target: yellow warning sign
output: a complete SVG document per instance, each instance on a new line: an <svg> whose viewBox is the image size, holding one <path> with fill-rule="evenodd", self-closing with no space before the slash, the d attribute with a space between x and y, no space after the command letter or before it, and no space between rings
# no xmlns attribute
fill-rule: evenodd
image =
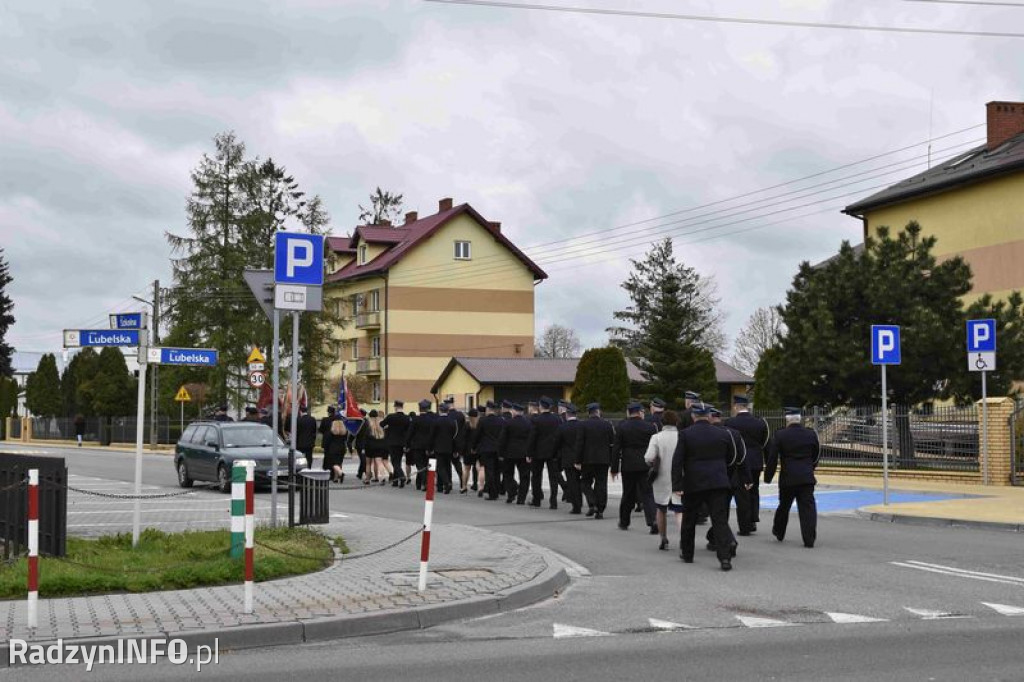
<svg viewBox="0 0 1024 682"><path fill-rule="evenodd" d="M265 363L266 359L262 352L261 352L259 348L254 346L247 359L247 363Z"/></svg>
<svg viewBox="0 0 1024 682"><path fill-rule="evenodd" d="M175 401L180 402L191 402L191 397L183 384L180 388L175 397Z"/></svg>

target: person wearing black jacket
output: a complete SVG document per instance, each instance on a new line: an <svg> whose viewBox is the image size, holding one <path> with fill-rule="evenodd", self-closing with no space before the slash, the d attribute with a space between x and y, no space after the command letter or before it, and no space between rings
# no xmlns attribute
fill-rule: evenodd
<svg viewBox="0 0 1024 682"><path fill-rule="evenodd" d="M312 463L313 450L315 446L318 430L318 425L316 419L309 414L309 410L307 406L303 406L297 419L296 428L296 449L300 452L305 455L308 464Z"/></svg>
<svg viewBox="0 0 1024 682"><path fill-rule="evenodd" d="M431 427L433 420L437 418L430 410L431 402L425 399L418 402L419 414L412 419L406 435L405 445L409 460L417 468L416 481L416 490L425 490L427 478L428 454L431 444Z"/></svg>
<svg viewBox="0 0 1024 682"><path fill-rule="evenodd" d="M695 402L690 409L694 420L694 425L680 432L672 463L673 493L683 494L684 509L680 545L680 556L685 563L692 563L694 559L696 516L701 505L706 503L709 509L717 554L722 570L731 571L736 542L728 523L728 503L731 484L728 469L734 457L733 441L729 433L709 423L710 406Z"/></svg>
<svg viewBox="0 0 1024 682"><path fill-rule="evenodd" d="M555 450L564 474L566 490L566 500L571 506L570 513L575 515L582 514L582 496L580 470L582 466L576 463L576 443L580 423L577 419L577 407L567 402L564 406L565 412L565 420L560 426L556 436Z"/></svg>
<svg viewBox="0 0 1024 682"><path fill-rule="evenodd" d="M512 416L505 424L499 439L499 456L503 461L503 480L509 505L515 500L517 504L524 505L527 497L530 469L527 460L527 447L532 424L523 416L523 407L518 404L511 404ZM518 472L518 484L516 478Z"/></svg>
<svg viewBox="0 0 1024 682"><path fill-rule="evenodd" d="M497 405L491 401L487 401L485 405L485 416L481 417L476 428L473 433L470 447L479 459L484 468L484 483L477 495L481 497L486 494L488 500L496 500L500 494L497 472L499 456L499 441L505 423L497 413Z"/></svg>
<svg viewBox="0 0 1024 682"><path fill-rule="evenodd" d="M402 466L406 436L410 423L410 418L402 412L404 405L402 401L395 400L394 405L395 412L386 415L380 424L385 430L385 443L390 457L393 470L392 487L404 488L407 479L407 475Z"/></svg>
<svg viewBox="0 0 1024 682"><path fill-rule="evenodd" d="M431 421L429 435L428 456L434 459L437 472L437 484L441 493L450 494L452 489L452 461L458 430L458 421L450 415L448 403L442 402L439 406L439 415Z"/></svg>
<svg viewBox="0 0 1024 682"><path fill-rule="evenodd" d="M332 406L327 406L327 416L321 419L319 425L318 430L321 436L321 447L326 455L328 446L331 436L331 423L335 418L335 408ZM269 417L265 423L269 423ZM328 468L324 466L325 471ZM264 420L261 417L261 422Z"/></svg>
<svg viewBox="0 0 1024 682"><path fill-rule="evenodd" d="M680 422L678 428L681 431L693 425L694 421L692 413L692 408L694 404L700 403L700 395L692 391L686 391L684 394L684 405L685 409L680 413Z"/></svg>
<svg viewBox="0 0 1024 682"><path fill-rule="evenodd" d="M659 432L662 430L663 426L662 420L666 406L665 401L660 398L656 397L650 400L650 413L645 416L644 420L655 425Z"/></svg>
<svg viewBox="0 0 1024 682"><path fill-rule="evenodd" d="M615 430L612 424L601 417L601 405L595 402L587 405L588 419L579 425L576 437L576 463L580 465L582 490L588 504L587 516L592 516L596 519L602 519L607 503L607 486L608 474L615 437Z"/></svg>
<svg viewBox="0 0 1024 682"><path fill-rule="evenodd" d="M454 398L449 397L444 400L448 408L448 416L456 421L457 427L457 434L453 443L452 463L459 478L460 482L460 489L465 489L468 482L464 480L463 466L461 460L467 445L467 440L468 430L466 424L466 415L462 412L454 407ZM448 481L453 480L449 471Z"/></svg>
<svg viewBox="0 0 1024 682"><path fill-rule="evenodd" d="M746 492L750 514L748 532L755 532L759 517L760 501L759 488L760 480L764 466L764 459L770 436L770 429L766 420L752 415L749 409L749 398L737 394L734 398L734 409L735 415L724 422L727 427L734 429L740 433L746 448L747 466L750 476L750 488ZM741 519L740 535L745 535Z"/></svg>
<svg viewBox="0 0 1024 682"><path fill-rule="evenodd" d="M644 459L651 437L658 432L657 426L643 419L641 403L632 402L627 407L628 418L621 421L615 431L615 437L610 466L613 481L622 473L622 497L620 501L618 529L628 530L635 504L641 503L645 516L645 521L652 534L658 534L655 515L654 501L648 475L650 468Z"/></svg>
<svg viewBox="0 0 1024 682"><path fill-rule="evenodd" d="M459 435L457 446L461 448L460 453L461 467L457 467L460 473L460 494L467 494L469 489L466 485L472 480L472 490L476 491L478 487L477 482L483 478L485 473L473 448L473 443L475 439L475 433L478 428L480 417L478 410L471 407L466 414L465 427ZM479 497L483 496L483 485L479 485Z"/></svg>
<svg viewBox="0 0 1024 682"><path fill-rule="evenodd" d="M371 410L357 437L357 449L364 454L366 460L367 474L364 480L366 484L370 483L371 470L374 482L378 482L382 485L386 485L388 479L383 476L390 468L390 464L386 442L386 434L382 425L382 421L377 410Z"/></svg>
<svg viewBox="0 0 1024 682"><path fill-rule="evenodd" d="M711 423L715 426L726 431L731 439L733 457L728 469L731 489L730 496L736 503L736 513L740 534L746 536L750 535L751 515L747 493L751 486L750 475L746 459L746 447L740 432L725 425L722 421L720 411L712 407L711 416ZM713 527L708 529L706 536L708 551L715 551L714 532Z"/></svg>
<svg viewBox="0 0 1024 682"><path fill-rule="evenodd" d="M795 499L797 504L802 537L805 547L812 548L816 540L816 503L814 495L816 480L814 473L820 456L820 446L816 431L802 426L799 408L787 408L785 417L786 427L776 432L770 441L764 479L769 484L776 473L776 467L781 467L779 478L779 506L775 514L772 533L780 542L784 540L791 507Z"/></svg>
<svg viewBox="0 0 1024 682"><path fill-rule="evenodd" d="M550 497L549 509L557 509L557 498L560 485L560 462L558 456L556 440L562 421L550 411L554 403L550 398L543 397L538 401L539 413L532 418L532 425L526 451L531 455L528 459L531 467L531 483L532 493L531 506L540 507L544 497L542 485L544 472L547 471Z"/></svg>

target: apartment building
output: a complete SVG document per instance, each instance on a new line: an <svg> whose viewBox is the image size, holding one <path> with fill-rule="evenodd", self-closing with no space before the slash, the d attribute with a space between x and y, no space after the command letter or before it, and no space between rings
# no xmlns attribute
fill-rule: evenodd
<svg viewBox="0 0 1024 682"><path fill-rule="evenodd" d="M500 223L488 221L469 204L454 205L451 197L439 200L437 213L420 219L416 212L407 213L403 225L360 225L348 237L328 237L328 273L324 293L326 306L331 306L342 322L333 333L331 383L335 390L342 374L366 377L370 386L369 408L390 409L396 399L411 404L430 396L430 390L452 356L530 358L534 351L534 287L548 276L503 234Z"/></svg>

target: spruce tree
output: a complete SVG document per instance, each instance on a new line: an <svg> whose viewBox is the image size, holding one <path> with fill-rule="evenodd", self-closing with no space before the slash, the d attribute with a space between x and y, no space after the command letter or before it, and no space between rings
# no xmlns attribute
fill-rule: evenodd
<svg viewBox="0 0 1024 682"><path fill-rule="evenodd" d="M106 347L99 353L95 375L81 387L81 395L88 400L94 414L105 417L124 416L131 416L136 413L137 403L137 381L128 370L124 356L118 348Z"/></svg>
<svg viewBox="0 0 1024 682"><path fill-rule="evenodd" d="M582 411L588 403L599 402L605 411L624 411L630 396L630 385L625 358L620 349L613 347L588 349L583 355L578 365L572 392L572 399Z"/></svg>
<svg viewBox="0 0 1024 682"><path fill-rule="evenodd" d="M12 361L13 349L6 341L6 336L10 326L14 323L15 319L12 313L13 309L13 302L8 291L8 286L13 280L8 263L4 255L4 249L0 247L0 377L10 377L13 373Z"/></svg>
<svg viewBox="0 0 1024 682"><path fill-rule="evenodd" d="M35 415L42 417L53 417L63 413L62 399L60 381L54 354L44 354L38 363L36 371L29 376L26 387L26 407Z"/></svg>

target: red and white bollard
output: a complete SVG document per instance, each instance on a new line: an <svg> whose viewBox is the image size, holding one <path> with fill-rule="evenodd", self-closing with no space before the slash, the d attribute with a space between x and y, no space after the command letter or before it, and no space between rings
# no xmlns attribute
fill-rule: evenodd
<svg viewBox="0 0 1024 682"><path fill-rule="evenodd" d="M246 471L245 484L245 537L244 560L245 564L244 585L244 614L251 614L253 610L254 588L254 525L254 477L255 461L246 461L245 466Z"/></svg>
<svg viewBox="0 0 1024 682"><path fill-rule="evenodd" d="M28 627L33 629L38 626L38 530L39 508L38 494L39 474L38 469L29 469L28 506L28 591L27 614Z"/></svg>
<svg viewBox="0 0 1024 682"><path fill-rule="evenodd" d="M424 518L421 543L421 558L418 589L419 593L425 591L427 583L431 526L435 491L436 470L437 466L436 459L430 458L428 462Z"/></svg>

